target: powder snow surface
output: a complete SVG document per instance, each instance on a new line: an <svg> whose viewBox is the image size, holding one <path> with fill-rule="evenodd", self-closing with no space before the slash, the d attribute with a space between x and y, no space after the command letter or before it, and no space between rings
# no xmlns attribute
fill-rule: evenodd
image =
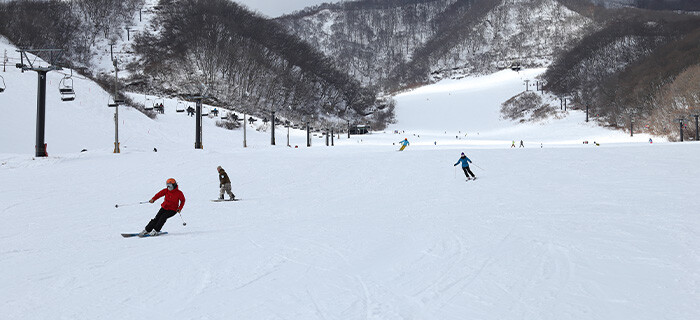
<svg viewBox="0 0 700 320"><path fill-rule="evenodd" d="M269 133L256 131L257 123L247 130L249 148L242 148L242 130L228 131L214 126L214 119L205 118L204 150L194 150L194 119L174 111L177 101L165 99L166 114L152 120L129 108L120 108L122 154L113 154L114 125L108 95L89 81L75 82L76 101L61 103L56 89L60 74L51 72L47 104L47 138L49 157L33 159L36 74L10 69L4 75L8 88L0 97L0 261L0 319L491 319L700 319L700 224L697 193L699 145L695 143L647 143L647 137L606 130L583 122L581 113L571 112L565 119L524 126L497 119L499 103L523 89L521 75L513 72L474 79L451 80L398 96L397 123L384 133L336 138L334 147L325 147L325 139L316 138L308 149L302 131L291 131L291 148L286 147L286 129L277 128L277 146L270 146ZM158 204L116 206L150 199L170 177L176 178L187 199L182 217L174 216L164 226L169 235L153 238L121 238L121 232L139 232L158 210ZM211 203L218 195L217 165L228 171L238 202ZM465 151L479 180L466 182L461 170L452 166ZM407 137L412 144L401 153L394 144ZM526 148L510 149L511 140L525 140ZM581 144L581 139L602 141L601 147Z"/></svg>

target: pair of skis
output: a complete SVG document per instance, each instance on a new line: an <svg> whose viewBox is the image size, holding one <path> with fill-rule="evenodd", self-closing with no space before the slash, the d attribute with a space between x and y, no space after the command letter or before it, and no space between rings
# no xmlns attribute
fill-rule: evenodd
<svg viewBox="0 0 700 320"><path fill-rule="evenodd" d="M139 233L121 233L122 237L126 238L135 237L139 237L143 238L150 237L155 237L148 234L147 234L143 236L139 236ZM235 199L231 199L225 200L227 199L222 199L210 200L213 202L235 201L239 201L242 199L238 199L234 198ZM168 234L168 232L160 232L157 236Z"/></svg>
<svg viewBox="0 0 700 320"><path fill-rule="evenodd" d="M143 236L139 236L139 233L124 233L120 234L125 238L136 237L144 238L148 237L152 237L164 235L168 234L168 232L159 232L157 235L153 236L147 234Z"/></svg>

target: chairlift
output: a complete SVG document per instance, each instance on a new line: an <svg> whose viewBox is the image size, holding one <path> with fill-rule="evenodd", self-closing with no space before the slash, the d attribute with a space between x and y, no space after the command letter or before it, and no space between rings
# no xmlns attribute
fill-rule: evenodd
<svg viewBox="0 0 700 320"><path fill-rule="evenodd" d="M521 70L522 68L522 66L520 62L513 62L510 67L511 69L512 70L517 72Z"/></svg>
<svg viewBox="0 0 700 320"><path fill-rule="evenodd" d="M177 105L176 106L176 112L181 113L181 112L185 112L185 105L182 101L178 101Z"/></svg>
<svg viewBox="0 0 700 320"><path fill-rule="evenodd" d="M0 78L0 93L3 93L4 92L6 88L6 83L5 85L4 79L1 75Z"/></svg>
<svg viewBox="0 0 700 320"><path fill-rule="evenodd" d="M154 109L162 114L164 114L164 99L162 98L157 98L154 100L153 107L150 109Z"/></svg>
<svg viewBox="0 0 700 320"><path fill-rule="evenodd" d="M229 116L229 114L225 111L221 111L221 117L219 117L223 120L227 120Z"/></svg>
<svg viewBox="0 0 700 320"><path fill-rule="evenodd" d="M149 103L150 99L144 95L144 110L153 110L153 104Z"/></svg>
<svg viewBox="0 0 700 320"><path fill-rule="evenodd" d="M64 101L71 101L75 100L76 96L73 87L73 81L71 77L69 76L64 76L59 83L59 92L61 96L61 100Z"/></svg>
<svg viewBox="0 0 700 320"><path fill-rule="evenodd" d="M201 115L204 116L208 116L209 114L209 107L203 106L202 105L201 111Z"/></svg>

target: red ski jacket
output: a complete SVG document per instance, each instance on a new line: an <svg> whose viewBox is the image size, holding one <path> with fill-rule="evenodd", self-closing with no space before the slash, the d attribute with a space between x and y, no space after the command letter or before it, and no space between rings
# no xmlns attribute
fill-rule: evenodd
<svg viewBox="0 0 700 320"><path fill-rule="evenodd" d="M185 202L185 198L183 193L176 187L171 192L166 188L157 193L152 199L154 201L165 195L164 201L161 205L162 209L174 211L181 210L184 206Z"/></svg>

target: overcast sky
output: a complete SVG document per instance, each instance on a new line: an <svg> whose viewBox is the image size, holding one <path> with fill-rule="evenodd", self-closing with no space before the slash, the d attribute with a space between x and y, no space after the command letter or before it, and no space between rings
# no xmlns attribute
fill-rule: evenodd
<svg viewBox="0 0 700 320"><path fill-rule="evenodd" d="M311 6L323 3L332 3L339 2L339 0L266 0L233 0L236 2L245 5L252 10L263 14L269 17L275 17Z"/></svg>

